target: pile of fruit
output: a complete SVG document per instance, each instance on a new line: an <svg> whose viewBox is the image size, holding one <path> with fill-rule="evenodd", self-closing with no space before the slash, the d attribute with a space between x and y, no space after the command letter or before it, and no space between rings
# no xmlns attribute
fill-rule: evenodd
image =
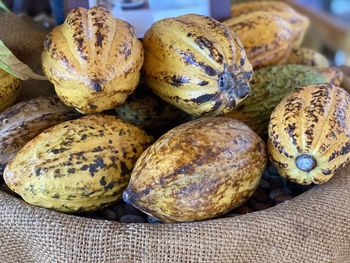
<svg viewBox="0 0 350 263"><path fill-rule="evenodd" d="M68 213L123 222L180 222L204 220L221 216L234 216L267 208L290 199L317 184L325 183L350 160L350 94L342 87L343 74L339 69L330 67L327 59L315 51L300 47L310 21L284 3L271 1L239 3L232 7L232 18L221 23L209 17L191 14L157 21L146 33L142 41L138 40L131 25L114 17L106 10L98 7L90 9L78 8L71 11L62 25L53 29L47 36L42 57L42 66L46 76L53 83L58 97L40 97L13 105L20 81L1 71L1 106L3 110L0 114L0 164L5 184L0 188L19 196L30 204Z"/></svg>

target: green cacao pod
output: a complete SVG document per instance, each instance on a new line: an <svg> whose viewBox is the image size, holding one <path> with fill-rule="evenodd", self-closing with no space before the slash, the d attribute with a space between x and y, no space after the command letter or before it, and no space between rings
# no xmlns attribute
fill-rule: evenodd
<svg viewBox="0 0 350 263"><path fill-rule="evenodd" d="M6 167L4 173L4 179L9 188L18 194L28 203L65 212L77 212L97 210L120 199L122 190L127 186L133 166L140 154L144 151L151 141L150 137L138 127L124 122L116 117L104 115L90 115L85 117L65 122L48 129L26 144Z"/></svg>
<svg viewBox="0 0 350 263"><path fill-rule="evenodd" d="M19 93L21 81L10 74L0 69L0 112L15 103L17 97Z"/></svg>
<svg viewBox="0 0 350 263"><path fill-rule="evenodd" d="M278 103L288 94L298 87L313 84L330 83L339 78L338 73L341 71L332 68L320 69L299 65L283 65L281 66L273 66L260 69L255 71L251 85L252 93L237 109L232 111L225 115L239 120L245 123L261 136L264 137L267 135L267 129L271 113Z"/></svg>

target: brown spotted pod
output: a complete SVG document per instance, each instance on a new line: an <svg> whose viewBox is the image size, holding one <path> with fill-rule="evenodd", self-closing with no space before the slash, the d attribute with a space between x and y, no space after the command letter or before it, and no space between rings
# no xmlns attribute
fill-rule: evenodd
<svg viewBox="0 0 350 263"><path fill-rule="evenodd" d="M244 15L238 16L225 21L224 23L231 31L236 33L242 42L247 54L248 58L254 69L264 67L270 65L275 65L280 64L286 60L292 48L292 43L295 37L292 25L278 14L261 11L257 11Z"/></svg>
<svg viewBox="0 0 350 263"><path fill-rule="evenodd" d="M208 115L218 115L230 111L248 96L250 92L249 82L252 77L252 67L247 59L245 51L238 37L224 25L210 17L192 14L169 18L158 21L146 32L143 41L145 52L145 61L143 69L146 82L153 92L168 102L191 115L197 116Z"/></svg>
<svg viewBox="0 0 350 263"><path fill-rule="evenodd" d="M266 161L265 144L248 126L234 119L224 117L210 118L202 118L185 123L167 132L143 153L138 160L134 168L129 185L123 194L123 199L146 213L164 222L183 222L209 219L223 214L243 203L253 194L259 183Z"/></svg>
<svg viewBox="0 0 350 263"><path fill-rule="evenodd" d="M150 143L151 139L144 131L133 125L126 123L114 116L100 115L90 115L85 117L64 122L46 130L28 143L20 150L16 156L6 167L4 173L4 179L9 188L18 194L27 202L34 205L66 212L95 211L120 199L122 191L128 184L131 171L137 159Z"/></svg>
<svg viewBox="0 0 350 263"><path fill-rule="evenodd" d="M305 185L313 183L320 184L324 183L331 179L335 172L347 164L350 159L350 95L342 88L329 84L319 84L321 85L306 86L297 89L288 96L287 95L275 109L271 116L269 127L269 132L268 149L271 162L278 168L280 175L292 181Z"/></svg>
<svg viewBox="0 0 350 263"><path fill-rule="evenodd" d="M314 50L306 48L294 48L287 59L288 60L284 63L287 64L297 64L316 67L325 68L330 66L329 63L328 59L318 52Z"/></svg>
<svg viewBox="0 0 350 263"><path fill-rule="evenodd" d="M39 97L33 99L15 104L4 111L0 113L0 166L3 167L8 163L25 144L43 131L50 127L65 121L75 118L79 116L73 109L65 106L58 98L48 97Z"/></svg>
<svg viewBox="0 0 350 263"><path fill-rule="evenodd" d="M84 113L93 113L115 108L123 103L136 87L139 81L140 72L143 62L143 50L141 42L137 39L132 26L126 22L116 18L104 8L99 7L89 9L79 8L71 10L63 25L56 27L47 35L42 56L42 65L47 78L54 84L56 93L64 103Z"/></svg>

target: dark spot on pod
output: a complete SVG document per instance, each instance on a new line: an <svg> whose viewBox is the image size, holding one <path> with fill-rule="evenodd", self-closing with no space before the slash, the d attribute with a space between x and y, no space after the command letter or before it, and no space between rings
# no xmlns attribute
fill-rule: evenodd
<svg viewBox="0 0 350 263"><path fill-rule="evenodd" d="M187 37L191 37L193 35L191 33L187 33Z"/></svg>
<svg viewBox="0 0 350 263"><path fill-rule="evenodd" d="M191 99L191 101L198 104L207 102L213 99L217 94L218 93L213 93L215 94L208 94L202 95L196 98Z"/></svg>
<svg viewBox="0 0 350 263"><path fill-rule="evenodd" d="M220 108L222 104L223 103L219 100L215 101L214 107L212 109L213 113L214 112Z"/></svg>
<svg viewBox="0 0 350 263"><path fill-rule="evenodd" d="M122 129L120 130L119 131L119 136L121 136L126 135L125 131Z"/></svg>
<svg viewBox="0 0 350 263"><path fill-rule="evenodd" d="M102 45L104 38L103 33L102 35L100 31L97 31L96 34L96 46L101 47L102 49Z"/></svg>
<svg viewBox="0 0 350 263"><path fill-rule="evenodd" d="M103 148L100 146L95 147L92 151L93 152L99 152L103 151Z"/></svg>
<svg viewBox="0 0 350 263"><path fill-rule="evenodd" d="M250 94L250 86L246 83L240 83L239 85L238 83L236 90L235 88L235 93L238 98L242 99L246 97Z"/></svg>
<svg viewBox="0 0 350 263"><path fill-rule="evenodd" d="M103 187L105 188L103 189L107 190L112 189L116 183L115 181L112 181Z"/></svg>
<svg viewBox="0 0 350 263"><path fill-rule="evenodd" d="M324 175L330 175L331 174L331 170L329 169L322 169L323 176Z"/></svg>
<svg viewBox="0 0 350 263"><path fill-rule="evenodd" d="M91 83L93 89L97 92L103 91L102 90L102 88L100 82L97 80L93 81Z"/></svg>
<svg viewBox="0 0 350 263"><path fill-rule="evenodd" d="M243 56L240 60L240 64L242 67L245 63L245 59Z"/></svg>
<svg viewBox="0 0 350 263"><path fill-rule="evenodd" d="M125 176L130 174L131 170L129 170L129 169L125 163L126 162L122 162L120 163L122 176Z"/></svg>
<svg viewBox="0 0 350 263"><path fill-rule="evenodd" d="M63 152L69 149L64 148L60 148L58 149L54 149L50 151L54 154L64 153Z"/></svg>
<svg viewBox="0 0 350 263"><path fill-rule="evenodd" d="M297 157L295 162L297 167L301 170L305 172L309 172L313 170L317 165L317 163L315 159L311 156L307 154L303 154Z"/></svg>
<svg viewBox="0 0 350 263"><path fill-rule="evenodd" d="M82 38L76 38L77 46L78 46L78 50L81 51L83 50L84 39Z"/></svg>
<svg viewBox="0 0 350 263"><path fill-rule="evenodd" d="M105 178L103 175L99 182L101 186L105 186L106 184Z"/></svg>
<svg viewBox="0 0 350 263"><path fill-rule="evenodd" d="M96 13L96 11L94 11L90 13L92 14L90 15L94 16Z"/></svg>
<svg viewBox="0 0 350 263"><path fill-rule="evenodd" d="M190 79L184 76L178 76L174 75L170 78L171 82L170 84L176 87L178 87L185 83L187 83L191 80Z"/></svg>
<svg viewBox="0 0 350 263"><path fill-rule="evenodd" d="M76 169L74 168L70 168L66 171L70 174L75 173Z"/></svg>
<svg viewBox="0 0 350 263"><path fill-rule="evenodd" d="M49 33L45 39L45 41L44 46L47 51L51 46L52 42L52 35L50 32L50 35Z"/></svg>
<svg viewBox="0 0 350 263"><path fill-rule="evenodd" d="M59 199L60 198L59 193L58 195L57 193L53 195L52 198L55 199Z"/></svg>
<svg viewBox="0 0 350 263"><path fill-rule="evenodd" d="M209 82L207 81L201 81L201 82L197 84L200 86L205 86L209 84Z"/></svg>
<svg viewBox="0 0 350 263"><path fill-rule="evenodd" d="M83 134L80 139L81 140L85 140L87 137L87 135L85 134Z"/></svg>
<svg viewBox="0 0 350 263"><path fill-rule="evenodd" d="M123 197L123 201L128 204L132 204L134 200L136 200L138 197L148 195L151 189L149 188L147 188L138 193L134 193L131 189L128 188L124 190L122 197Z"/></svg>
<svg viewBox="0 0 350 263"><path fill-rule="evenodd" d="M213 76L217 75L216 69L215 71L211 66L205 65L204 64L204 69L205 71L209 76Z"/></svg>
<svg viewBox="0 0 350 263"><path fill-rule="evenodd" d="M112 144L112 140L108 140L108 143L111 144Z"/></svg>
<svg viewBox="0 0 350 263"><path fill-rule="evenodd" d="M39 176L42 170L42 168L38 167L40 168L36 168L35 171L35 175L38 176Z"/></svg>
<svg viewBox="0 0 350 263"><path fill-rule="evenodd" d="M89 166L88 165L84 165L79 169L83 171L88 170Z"/></svg>
<svg viewBox="0 0 350 263"><path fill-rule="evenodd" d="M93 162L95 163L90 164L89 167L89 172L92 177L93 177L100 167L100 169L101 169L105 167L105 165L103 159L99 158L98 158Z"/></svg>
<svg viewBox="0 0 350 263"><path fill-rule="evenodd" d="M88 103L88 106L92 109L96 109L97 107L97 106L91 103Z"/></svg>

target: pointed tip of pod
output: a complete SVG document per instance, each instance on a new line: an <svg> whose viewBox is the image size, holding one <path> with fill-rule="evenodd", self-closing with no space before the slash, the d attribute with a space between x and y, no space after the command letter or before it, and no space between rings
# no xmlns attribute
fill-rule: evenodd
<svg viewBox="0 0 350 263"><path fill-rule="evenodd" d="M124 202L128 204L132 204L133 202L132 191L128 188L124 190L122 196Z"/></svg>
<svg viewBox="0 0 350 263"><path fill-rule="evenodd" d="M303 154L297 157L295 162L297 167L298 168L303 171L305 172L309 172L313 170L317 165L317 163L315 159L311 155L307 154Z"/></svg>

